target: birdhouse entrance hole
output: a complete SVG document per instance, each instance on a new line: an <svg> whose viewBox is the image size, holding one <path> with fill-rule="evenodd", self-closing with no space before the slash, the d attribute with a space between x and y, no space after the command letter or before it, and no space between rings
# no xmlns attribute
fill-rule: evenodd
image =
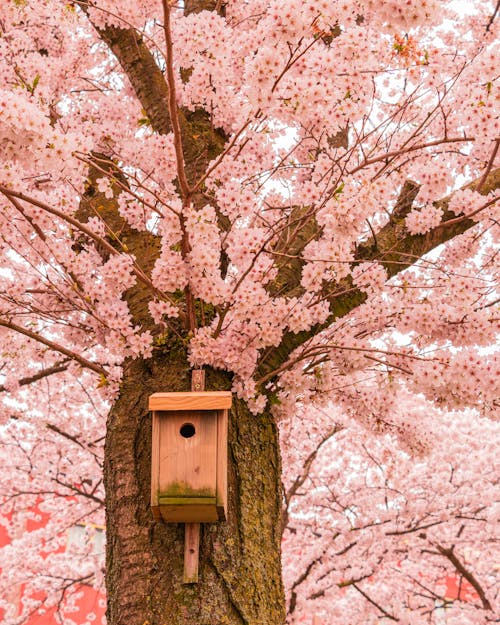
<svg viewBox="0 0 500 625"><path fill-rule="evenodd" d="M185 423L181 426L180 431L180 433L182 437L186 438L190 438L194 436L196 432L195 426L191 423Z"/></svg>

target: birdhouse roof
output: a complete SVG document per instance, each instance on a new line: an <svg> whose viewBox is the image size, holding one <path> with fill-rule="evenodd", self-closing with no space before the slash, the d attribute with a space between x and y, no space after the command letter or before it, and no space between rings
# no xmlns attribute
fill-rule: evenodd
<svg viewBox="0 0 500 625"><path fill-rule="evenodd" d="M227 409L231 407L232 397L232 393L228 391L200 391L196 392L178 392L156 393L150 396L149 401L149 409L153 411L188 410L212 410Z"/></svg>

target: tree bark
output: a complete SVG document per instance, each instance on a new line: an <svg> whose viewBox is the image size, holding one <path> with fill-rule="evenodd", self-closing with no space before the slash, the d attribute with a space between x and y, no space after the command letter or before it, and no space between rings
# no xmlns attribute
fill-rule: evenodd
<svg viewBox="0 0 500 625"><path fill-rule="evenodd" d="M169 347L148 361L136 361L128 363L118 399L108 417L104 474L106 493L108 623L115 625L281 625L285 618L280 556L281 514L282 503L280 458L276 424L268 413L253 417L244 402L235 399L231 413L229 431L228 518L226 522L201 525L199 584L182 585L184 530L183 524L167 524L153 519L150 508L151 419L147 409L148 396L154 392L189 390L189 368L182 347L177 348L171 340ZM230 377L225 373L208 371L206 387L210 391L230 388Z"/></svg>

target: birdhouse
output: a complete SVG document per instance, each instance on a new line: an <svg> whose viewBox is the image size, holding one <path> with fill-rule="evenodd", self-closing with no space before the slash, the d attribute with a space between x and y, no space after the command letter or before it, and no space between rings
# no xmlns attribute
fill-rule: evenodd
<svg viewBox="0 0 500 625"><path fill-rule="evenodd" d="M155 393L149 397L149 408L152 412L152 454L151 505L155 518L174 523L195 523L225 520L227 503L227 448L228 410L231 406L231 392L187 392Z"/></svg>

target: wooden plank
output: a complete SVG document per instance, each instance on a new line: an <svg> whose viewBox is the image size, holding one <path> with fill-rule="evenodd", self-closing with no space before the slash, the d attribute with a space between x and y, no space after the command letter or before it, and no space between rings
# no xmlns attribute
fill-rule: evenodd
<svg viewBox="0 0 500 625"><path fill-rule="evenodd" d="M227 447L228 443L228 409L218 411L217 428L217 507L218 517L221 522L227 519L227 457L228 451Z"/></svg>
<svg viewBox="0 0 500 625"><path fill-rule="evenodd" d="M159 416L156 412L152 412L152 440L151 463L151 506L153 507L153 517L158 520L155 515L154 508L158 506L159 475L160 467L159 465L160 461L160 437Z"/></svg>
<svg viewBox="0 0 500 625"><path fill-rule="evenodd" d="M160 432L159 455L160 471L158 487L159 497L216 497L217 445L217 413L213 411L198 411L179 411L159 412L160 420ZM182 436L185 429L195 432L188 437Z"/></svg>
<svg viewBox="0 0 500 625"><path fill-rule="evenodd" d="M200 527L199 518L189 519L190 522L185 525L184 563L183 582L185 584L198 583L199 555ZM205 389L205 372L199 369L192 371L191 384L191 389L192 393L203 393ZM189 510L191 514L197 512L192 505ZM215 437L218 431L215 428Z"/></svg>
<svg viewBox="0 0 500 625"><path fill-rule="evenodd" d="M202 369L197 369L192 371L191 386L191 392L203 392L205 389L205 371Z"/></svg>
<svg viewBox="0 0 500 625"><path fill-rule="evenodd" d="M163 520L168 523L183 523L187 524L194 523L212 523L218 521L217 509L214 503L209 504L173 505L159 506L160 513Z"/></svg>
<svg viewBox="0 0 500 625"><path fill-rule="evenodd" d="M161 511L159 506L152 506L151 508L153 517L155 520L156 521L161 521L162 519Z"/></svg>
<svg viewBox="0 0 500 625"><path fill-rule="evenodd" d="M185 539L184 562L184 566L183 583L185 584L198 583L199 554L200 530L200 523L189 523L185 525Z"/></svg>
<svg viewBox="0 0 500 625"><path fill-rule="evenodd" d="M193 391L190 392L155 393L149 397L149 410L154 411L196 410L212 410L227 409L231 407L232 399L232 394L228 391Z"/></svg>
<svg viewBox="0 0 500 625"><path fill-rule="evenodd" d="M172 505L179 506L202 505L210 505L214 506L216 503L216 497L195 497L191 498L181 497L159 497L159 506L165 506Z"/></svg>

